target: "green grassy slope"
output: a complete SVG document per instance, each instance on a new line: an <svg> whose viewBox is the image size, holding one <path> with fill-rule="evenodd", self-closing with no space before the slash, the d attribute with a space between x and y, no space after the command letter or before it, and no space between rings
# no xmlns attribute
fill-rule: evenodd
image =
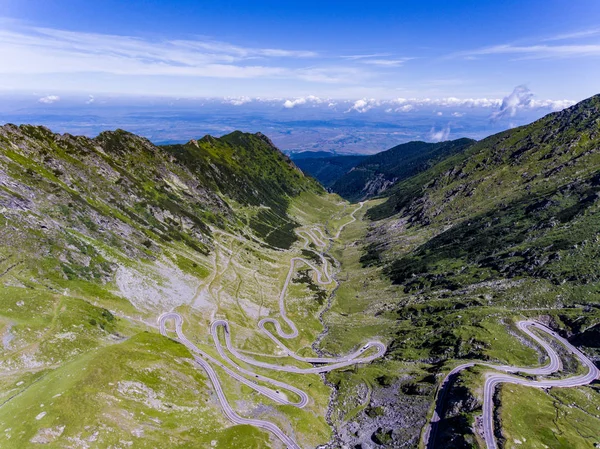
<svg viewBox="0 0 600 449"><path fill-rule="evenodd" d="M241 447L278 447L269 434L247 426L233 426L224 418L202 371L195 366L186 348L157 334L156 316L174 308L186 316L186 331L202 345L209 339L204 325L216 316L231 319L236 346L252 351L277 352L270 342L255 329L258 318L277 310L277 296L293 255L302 254L293 228L341 217L344 207L337 197L326 196L316 181L303 175L264 135L236 133L217 139L207 137L187 145L160 147L124 131L106 132L93 139L53 133L43 127L6 125L0 128L0 404L0 447L36 447L42 443L52 447ZM282 375L281 379L312 391L312 402L304 411L276 404L221 376L226 393L243 415L270 417L308 446L327 442L331 432L324 418L329 392L318 376ZM298 280L290 292L291 314L304 328L298 345L310 353L310 345L322 328L317 317L323 291Z"/></svg>
<svg viewBox="0 0 600 449"><path fill-rule="evenodd" d="M436 143L429 143L416 141L402 144L387 150L368 157L356 165L349 171L330 185L332 190L348 200L355 201L374 196L386 191L394 184L425 170L441 160L463 151L476 141L464 138L451 141Z"/></svg>
<svg viewBox="0 0 600 449"><path fill-rule="evenodd" d="M520 447L565 449L593 447L598 443L600 423L600 393L597 386L582 387L569 389L553 389L548 392L514 385L502 386L500 398L503 405L499 412L500 418L503 424L504 448L509 449L515 449Z"/></svg>
<svg viewBox="0 0 600 449"><path fill-rule="evenodd" d="M333 156L314 158L305 158L294 160L294 162L302 171L318 180L324 187L330 187L340 178L369 156L361 155L354 156L349 155L347 156Z"/></svg>
<svg viewBox="0 0 600 449"><path fill-rule="evenodd" d="M369 305L369 312L389 321L392 338L389 354L390 360L419 361L430 365L429 372L436 375L463 360L490 360L517 365L534 365L538 362L534 352L517 340L513 324L514 320L530 317L543 320L559 330L592 356L600 355L600 347L595 337L600 319L600 273L598 226L600 219L600 95L560 112L551 114L530 125L504 132L478 142L462 153L448 158L429 169L394 186L388 198L369 208L366 215L373 220L366 238L367 244L361 258L364 273L373 272L389 280L394 285L379 287L387 290L388 301ZM448 447L478 447L478 440L473 433L473 416L480 412L480 387L472 375L463 392L457 392L445 434L440 436ZM515 422L520 415L513 415L512 429L522 425ZM355 301L366 299L366 295L357 294Z"/></svg>

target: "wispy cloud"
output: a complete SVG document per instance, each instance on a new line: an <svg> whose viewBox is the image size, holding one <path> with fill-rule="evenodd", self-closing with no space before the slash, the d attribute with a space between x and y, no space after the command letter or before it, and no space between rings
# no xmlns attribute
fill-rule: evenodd
<svg viewBox="0 0 600 449"><path fill-rule="evenodd" d="M552 59L581 57L600 56L600 41L595 37L600 36L600 28L594 28L561 33L550 37L533 39L518 42L512 42L460 51L454 52L446 56L445 59L449 59L460 58L468 60L475 60L482 56L505 55L513 55L519 57L516 59ZM561 41L572 41L570 42L559 42Z"/></svg>
<svg viewBox="0 0 600 449"><path fill-rule="evenodd" d="M413 58L402 58L398 59L365 59L360 61L361 63L383 67L397 67L402 65Z"/></svg>
<svg viewBox="0 0 600 449"><path fill-rule="evenodd" d="M402 65L408 61L416 58L408 57L398 57L388 53L374 53L372 54L346 55L341 57L341 58L363 64L382 67L397 67Z"/></svg>
<svg viewBox="0 0 600 449"><path fill-rule="evenodd" d="M490 117L492 121L496 121L506 117L515 117L518 107L527 107L531 105L533 98L533 94L525 85L521 85L514 88L512 93L504 98L498 111L494 112Z"/></svg>
<svg viewBox="0 0 600 449"><path fill-rule="evenodd" d="M318 53L313 51L266 48L243 47L227 43L207 39L185 40L152 40L137 37L68 31L48 28L30 27L4 21L5 28L0 31L0 74L97 73L108 73L118 75L152 75L239 78L277 77L329 83L342 82L355 79L359 70L347 67L317 67L313 64L308 66L286 63L286 60L301 60L318 58Z"/></svg>
<svg viewBox="0 0 600 449"><path fill-rule="evenodd" d="M560 34L541 40L546 42L551 41L567 40L578 39L586 38L600 35L600 28L591 29Z"/></svg>
<svg viewBox="0 0 600 449"><path fill-rule="evenodd" d="M521 46L509 44L505 44L454 53L447 57L452 58L462 57L469 58L487 55L500 55L504 54L511 55L519 55L521 59L569 58L573 57L596 56L600 56L600 44L564 45L546 45L542 44L525 46Z"/></svg>
<svg viewBox="0 0 600 449"><path fill-rule="evenodd" d="M391 56L391 54L389 53L374 53L372 54L365 54L351 55L347 55L341 56L341 58L349 60L359 60L371 58L383 58Z"/></svg>
<svg viewBox="0 0 600 449"><path fill-rule="evenodd" d="M429 139L434 142L440 142L448 140L448 139L450 135L450 127L448 124L445 128L441 129L437 132L435 128L432 128L429 134Z"/></svg>
<svg viewBox="0 0 600 449"><path fill-rule="evenodd" d="M47 104L51 104L60 101L60 97L56 95L49 95L44 97L43 97L38 100L39 103Z"/></svg>

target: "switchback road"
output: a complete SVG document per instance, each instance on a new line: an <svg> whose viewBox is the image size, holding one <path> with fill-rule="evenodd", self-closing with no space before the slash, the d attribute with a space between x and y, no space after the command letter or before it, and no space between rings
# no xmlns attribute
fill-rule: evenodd
<svg viewBox="0 0 600 449"><path fill-rule="evenodd" d="M229 324L225 319L212 321L210 330L217 351L224 363L200 349L186 337L182 330L183 318L176 312L163 313L158 320L161 334L168 336L166 322L174 320L177 339L182 343L194 354L195 361L207 372L215 390L221 406L228 419L237 424L249 424L270 431L291 449L301 448L294 439L286 434L276 425L268 421L243 418L232 409L226 398L217 375L212 365L220 367L228 375L278 403L296 406L302 408L308 404L309 398L305 392L291 385L258 374L239 365L231 359L223 347L219 338L218 329L223 328L227 351L239 360L251 365L276 371L303 374L326 372L358 363L367 363L384 355L387 346L378 341L369 341L359 349L345 356L324 358L314 357L301 357L284 345L279 338L288 339L298 337L298 330L294 322L288 318L285 306L286 292L299 264L305 264L315 273L317 282L323 286L335 282L330 271L333 269L323 254L315 251L321 260L322 269L304 258L296 257L291 259L288 273L279 297L279 315L290 331L286 333L277 319L265 318L258 322L259 329L290 357L296 360L316 365L310 368L301 368L291 365L278 365L256 360L243 354L234 347L231 340L231 332ZM319 248L326 248L328 239L320 228L313 227L309 229L299 230L298 234L305 240L304 249L310 250L310 240ZM354 214L364 205L361 203L351 214L352 220L341 226L334 238L338 238L342 229L356 220ZM291 392L298 397L298 401L291 401L280 393L279 389ZM275 386L279 390L274 390L257 383L254 380ZM268 323L273 325L278 337L264 326ZM246 376L253 378L251 381Z"/></svg>
<svg viewBox="0 0 600 449"><path fill-rule="evenodd" d="M549 358L548 364L542 367L532 368L490 364L475 362L466 363L458 366L448 373L439 388L434 412L431 420L423 434L423 441L425 448L434 449L437 429L444 408L446 395L454 377L461 371L475 365L482 365L503 373L487 372L484 387L483 420L483 430L485 442L488 449L497 449L497 443L494 435L493 398L496 387L502 383L509 383L539 388L564 387L575 387L589 384L600 377L600 372L593 363L584 354L555 332L537 321L525 320L517 323L518 328L541 346L546 352ZM545 376L562 370L562 365L559 355L549 343L531 331L531 328L544 332L556 340L568 351L576 357L587 370L585 374L556 379L538 380L530 380L520 377L512 376L507 373L520 373L538 376Z"/></svg>

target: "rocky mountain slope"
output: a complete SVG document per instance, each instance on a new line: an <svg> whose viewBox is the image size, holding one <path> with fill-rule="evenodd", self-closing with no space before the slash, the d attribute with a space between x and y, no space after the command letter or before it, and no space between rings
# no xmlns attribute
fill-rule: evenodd
<svg viewBox="0 0 600 449"><path fill-rule="evenodd" d="M205 373L193 365L191 354L184 347L159 335L156 320L161 313L175 309L183 314L193 336L205 331L204 321L218 315L248 328L236 343L249 349L266 343L256 332L255 317L275 309L280 276L288 269L288 248L301 246L294 229L322 209L334 210L337 206L325 196L322 187L295 167L264 135L235 132L217 139L209 136L181 145L161 147L124 131L105 132L94 138L55 134L43 127L7 125L0 127L0 332L3 344L0 348L0 446L8 448L45 447L232 447L235 441L246 440L248 447L271 447L269 434L244 426L231 426L215 403ZM305 376L318 396L305 411L293 411L303 424L311 426L314 445L328 440L330 430L324 419L328 393L317 375ZM268 414L264 404L246 397L237 384L225 382L229 397L245 402L248 414ZM314 300L301 283L293 290L312 304ZM273 412L286 421L286 410ZM310 316L319 324L316 311Z"/></svg>
<svg viewBox="0 0 600 449"><path fill-rule="evenodd" d="M206 254L212 247L212 227L228 229L248 228L268 244L285 247L295 240L292 220L285 214L289 199L304 191L320 192L321 188L303 174L263 136L235 133L216 139L209 136L180 146L156 147L146 140L123 131L105 132L94 139L54 134L42 127L6 125L0 129L0 201L5 222L3 229L3 251L15 251L5 262L21 270L35 270L40 276L49 274L39 270L59 271L64 275L92 280L110 277L110 265L102 255L94 251L83 258L79 254L86 238L96 239L111 249L120 251L132 258L152 259L159 246L173 241L184 242L191 250ZM245 216L232 212L234 203L249 209ZM27 260L20 260L19 253L26 248L37 255L37 260L29 253ZM51 252L47 247L49 240L54 246Z"/></svg>
<svg viewBox="0 0 600 449"><path fill-rule="evenodd" d="M390 272L396 282L418 281L417 273L426 272L450 285L457 273L448 267L464 262L459 275L464 277L473 266L476 271L488 270L485 279L526 275L550 280L557 284L570 281L592 282L597 272L592 254L585 254L586 263L577 267L566 265L566 258L574 258L573 249L593 251L596 234L592 224L596 219L596 203L600 189L600 108L600 97L594 97L571 108L548 116L533 124L496 135L477 143L464 154L443 162L432 169L394 188L389 200L368 212L372 218L397 213L411 226L427 226L430 232L442 231L410 257L412 261L396 262Z"/></svg>
<svg viewBox="0 0 600 449"><path fill-rule="evenodd" d="M347 199L355 201L378 195L388 190L391 186L416 174L425 170L441 160L454 154L460 153L473 144L474 140L463 138L458 140L435 143L430 143L417 141L406 143L368 157L339 179L332 186L332 190Z"/></svg>
<svg viewBox="0 0 600 449"><path fill-rule="evenodd" d="M454 360L492 360L526 367L527 352L515 349L520 345L507 342L506 330L517 317L531 317L548 323L576 344L582 345L587 354L600 360L600 349L596 337L600 324L599 232L600 212L600 96L595 96L561 112L553 113L531 124L489 137L442 161L425 171L398 183L389 190L387 199L369 208L367 215L372 221L361 262L366 273L380 270L397 286L389 289L389 296L396 298L373 312L394 320L395 336L388 355L394 360L419 360L430 365L433 374L445 366L453 366ZM461 374L451 398L454 402L441 424L437 442L440 447L480 447L481 441L474 418L481 410L480 376L476 368ZM500 411L496 419L499 423L506 419L513 437L519 432L533 445L546 441L542 433L530 428L527 435L523 434L526 424L515 422L518 411L513 408ZM600 399L597 388L583 387L574 390L598 406ZM544 407L553 407L554 398L542 395ZM588 425L598 425L596 413ZM423 381L416 388L426 390L427 382Z"/></svg>
<svg viewBox="0 0 600 449"><path fill-rule="evenodd" d="M323 185L344 198L354 202L382 194L395 184L425 170L441 160L452 155L463 151L476 141L469 139L457 139L457 140L438 143L431 143L416 141L398 145L388 150L369 156L339 156L320 158L314 158L297 161L297 165L304 171L319 180Z"/></svg>

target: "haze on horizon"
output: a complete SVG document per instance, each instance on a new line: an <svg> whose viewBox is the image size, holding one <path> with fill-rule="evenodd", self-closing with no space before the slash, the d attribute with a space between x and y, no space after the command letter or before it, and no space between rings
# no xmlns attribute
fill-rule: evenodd
<svg viewBox="0 0 600 449"><path fill-rule="evenodd" d="M34 122L62 131L92 135L104 129L123 127L159 142L181 141L208 132L220 134L236 129L271 132L277 144L288 150L324 148L344 152L373 152L410 139L437 140L461 136L480 138L499 130L523 124L554 110L559 110L598 92L597 74L600 67L600 3L589 0L574 2L567 7L560 1L463 2L459 4L430 0L422 2L253 2L144 1L20 0L1 0L0 5L0 122Z"/></svg>

